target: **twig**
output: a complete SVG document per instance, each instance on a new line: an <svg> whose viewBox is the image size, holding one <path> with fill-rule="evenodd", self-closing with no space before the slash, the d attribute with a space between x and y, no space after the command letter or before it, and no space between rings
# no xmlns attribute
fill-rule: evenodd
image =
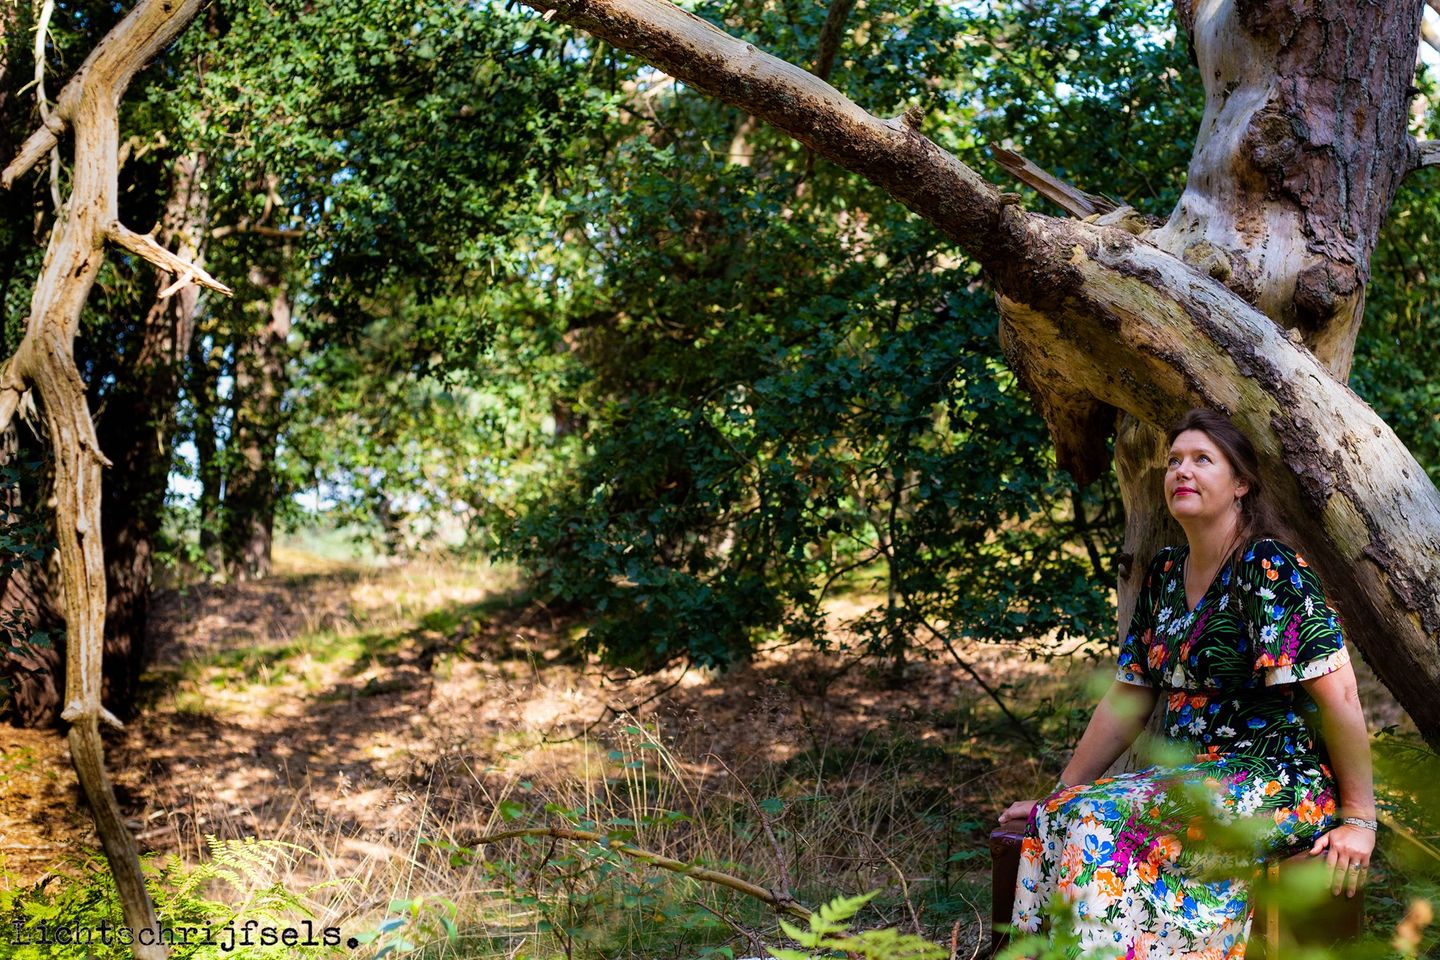
<svg viewBox="0 0 1440 960"><path fill-rule="evenodd" d="M736 783L738 783L758 815L763 829L776 855L778 868L780 873L780 885L776 893L777 898L792 903L797 902L792 893L792 886L788 870L786 857L770 825L768 816L756 800L746 783L734 773L722 758L712 752L707 755L721 765Z"/></svg>
<svg viewBox="0 0 1440 960"><path fill-rule="evenodd" d="M851 827L844 827L847 831L869 842L875 849L877 853L890 867L897 877L899 881L904 902L911 916L913 929L917 937L925 938L920 922L919 916L910 898L908 884L903 872L900 868L873 836Z"/></svg>
<svg viewBox="0 0 1440 960"><path fill-rule="evenodd" d="M587 735L607 717L612 714L617 716L637 710L649 704L677 687L691 668L687 665L676 680L641 700L628 706L618 706L607 703L598 716L578 732L571 736L559 739L551 739L548 730L541 742L548 745L573 742Z"/></svg>
<svg viewBox="0 0 1440 960"><path fill-rule="evenodd" d="M793 900L785 901L775 895L772 891L738 877L674 859L615 840L599 832L557 827L536 827L519 829L481 836L468 845L477 846L530 836L559 838L579 843L596 843L650 865L698 880L723 886L761 901L776 911L804 920L810 919L811 911Z"/></svg>
<svg viewBox="0 0 1440 960"><path fill-rule="evenodd" d="M1013 714L998 694L970 664L958 654L948 636L942 633L927 620L922 618L921 622L942 644L956 661L958 665L968 673L1000 709L1026 740L1036 747L1044 746L1043 741L1028 729L1023 722Z"/></svg>
<svg viewBox="0 0 1440 960"><path fill-rule="evenodd" d="M738 935L744 938L749 943L751 948L757 955L765 950L760 938L755 932L733 920L727 915L716 910L699 900L688 901L701 908L726 924Z"/></svg>

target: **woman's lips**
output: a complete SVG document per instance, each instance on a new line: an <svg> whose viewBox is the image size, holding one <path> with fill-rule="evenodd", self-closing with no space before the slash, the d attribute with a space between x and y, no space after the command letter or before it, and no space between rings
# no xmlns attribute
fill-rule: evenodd
<svg viewBox="0 0 1440 960"><path fill-rule="evenodd" d="M1177 497L1184 495L1195 495L1195 490L1188 488L1177 488L1173 495Z"/></svg>

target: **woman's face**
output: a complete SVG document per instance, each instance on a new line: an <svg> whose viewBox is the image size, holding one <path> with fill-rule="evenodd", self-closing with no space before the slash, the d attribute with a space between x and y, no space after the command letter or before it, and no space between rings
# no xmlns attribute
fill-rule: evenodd
<svg viewBox="0 0 1440 960"><path fill-rule="evenodd" d="M1164 485L1167 506L1176 520L1208 522L1222 519L1227 511L1237 513L1235 499L1248 491L1248 485L1237 477L1229 461L1204 431L1192 429L1183 431L1176 437L1169 450Z"/></svg>

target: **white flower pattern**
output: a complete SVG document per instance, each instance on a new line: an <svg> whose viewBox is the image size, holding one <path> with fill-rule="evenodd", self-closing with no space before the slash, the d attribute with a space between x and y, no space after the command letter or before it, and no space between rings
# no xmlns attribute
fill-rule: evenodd
<svg viewBox="0 0 1440 960"><path fill-rule="evenodd" d="M1314 703L1296 681L1329 673L1349 660L1338 618L1304 559L1284 543L1268 539L1253 542L1237 565L1223 568L1193 611L1188 610L1179 568L1186 547L1164 547L1149 565L1115 673L1121 682L1157 687L1169 740L1194 752L1194 762L1175 767L1159 766L1068 788L1038 803L1024 837L1013 923L1022 931L1039 931L1048 899L1057 892L1075 905L1086 956L1134 960L1236 960L1244 956L1250 925L1248 883L1258 858L1294 852L1333 823L1336 788L1314 718ZM1251 817L1264 828L1258 848L1241 855L1206 842L1206 822L1228 822ZM1232 868L1228 880L1201 879L1201 866Z"/></svg>

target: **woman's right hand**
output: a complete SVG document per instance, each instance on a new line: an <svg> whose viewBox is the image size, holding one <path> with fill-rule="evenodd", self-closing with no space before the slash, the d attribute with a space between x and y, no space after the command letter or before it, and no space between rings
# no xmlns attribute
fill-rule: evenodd
<svg viewBox="0 0 1440 960"><path fill-rule="evenodd" d="M1027 825L1033 809L1040 801L1036 800L1027 800L1013 802L1001 815L999 822L1001 827L1018 827L1022 828Z"/></svg>

